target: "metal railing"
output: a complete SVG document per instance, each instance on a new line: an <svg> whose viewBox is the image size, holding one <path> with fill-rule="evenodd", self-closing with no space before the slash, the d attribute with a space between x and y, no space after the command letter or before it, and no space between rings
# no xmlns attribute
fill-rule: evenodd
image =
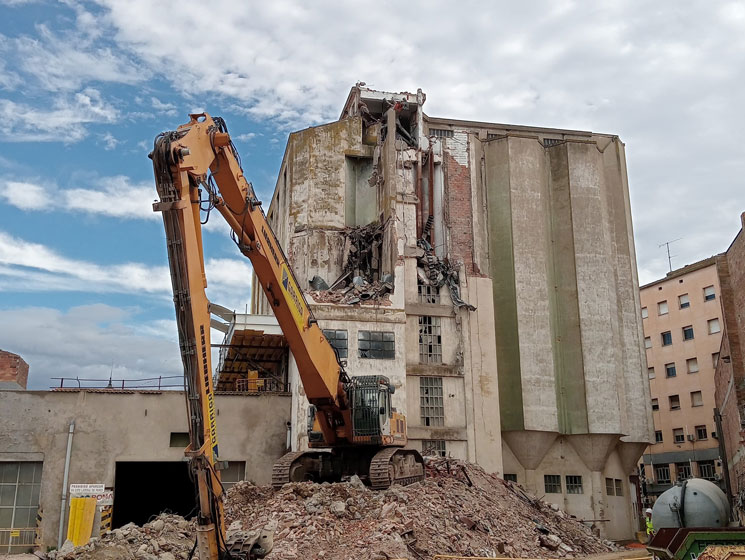
<svg viewBox="0 0 745 560"><path fill-rule="evenodd" d="M0 528L0 553L9 553L13 554L18 553L31 552L38 546L36 545L38 528Z"/></svg>
<svg viewBox="0 0 745 560"><path fill-rule="evenodd" d="M240 379L235 382L236 392L261 393L284 393L289 392L289 385L286 383L275 378L254 378L250 379Z"/></svg>
<svg viewBox="0 0 745 560"><path fill-rule="evenodd" d="M183 389L183 376L160 376L149 378L123 379L115 380L111 378L105 379L96 379L75 377L51 378L59 381L59 385L54 385L49 388L54 389L64 388L87 389L139 390Z"/></svg>

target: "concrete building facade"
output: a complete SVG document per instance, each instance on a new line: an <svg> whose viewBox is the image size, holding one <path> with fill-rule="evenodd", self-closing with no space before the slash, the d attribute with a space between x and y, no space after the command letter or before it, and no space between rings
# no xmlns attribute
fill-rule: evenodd
<svg viewBox="0 0 745 560"><path fill-rule="evenodd" d="M649 503L676 482L695 476L718 482L722 486L722 465L714 418L715 398L715 370L719 360L722 337L721 291L716 257L712 257L668 273L666 277L646 285L640 289L650 392L655 434L654 443L645 450L643 457L645 487Z"/></svg>
<svg viewBox="0 0 745 560"><path fill-rule="evenodd" d="M602 532L611 538L626 538L637 528L628 477L651 437L651 420L623 142L615 135L436 118L423 114L424 94L380 92L357 86L352 89L338 121L290 134L268 215L319 323L343 355L351 375L386 374L397 388L393 405L407 414L410 445L474 461L517 482L581 518L595 521ZM292 448L305 447L307 408L296 366L288 360L292 396ZM260 289L254 286L252 312L271 313ZM381 337L381 352L368 352L370 337Z"/></svg>

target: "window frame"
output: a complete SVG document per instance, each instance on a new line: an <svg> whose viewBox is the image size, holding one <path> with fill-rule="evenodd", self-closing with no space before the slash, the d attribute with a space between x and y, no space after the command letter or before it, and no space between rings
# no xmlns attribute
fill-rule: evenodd
<svg viewBox="0 0 745 560"><path fill-rule="evenodd" d="M721 332L721 325L719 319L720 318L715 318L707 320L707 324L708 330L709 335L717 334ZM713 326L716 325L716 330L712 330L712 326Z"/></svg>
<svg viewBox="0 0 745 560"><path fill-rule="evenodd" d="M708 427L705 425L697 425L699 426L695 426L696 438L699 441L708 440ZM703 433L703 437L701 437L702 432Z"/></svg>
<svg viewBox="0 0 745 560"><path fill-rule="evenodd" d="M381 331L359 330L357 338L358 342L357 354L359 359L380 359L395 360L395 354L396 350L395 345L395 331ZM373 348L375 342L379 347Z"/></svg>
<svg viewBox="0 0 745 560"><path fill-rule="evenodd" d="M695 334L694 329L692 325L687 325L689 326L682 327L682 337L684 342L690 340L694 340L695 336Z"/></svg>
<svg viewBox="0 0 745 560"><path fill-rule="evenodd" d="M691 407L699 407L704 406L702 390L698 390L696 391L691 391L690 394L691 403ZM697 405L696 402L695 395L699 395L697 396L701 398Z"/></svg>
<svg viewBox="0 0 745 560"><path fill-rule="evenodd" d="M674 444L685 443L686 439L685 436L685 432L683 428L673 428L673 440Z"/></svg>
<svg viewBox="0 0 745 560"><path fill-rule="evenodd" d="M669 312L669 308L667 300L663 300L657 303L658 312L658 316L667 315Z"/></svg>
<svg viewBox="0 0 745 560"><path fill-rule="evenodd" d="M662 347L664 347L669 346L673 344L672 335L671 331L665 331L660 333L661 339L661 343Z"/></svg>
<svg viewBox="0 0 745 560"><path fill-rule="evenodd" d="M430 376L422 376L419 378L420 398L420 420L422 426L431 427L445 427L444 397L444 385L442 377Z"/></svg>
<svg viewBox="0 0 745 560"><path fill-rule="evenodd" d="M642 319L647 319L649 315L648 313L648 309L646 306L641 308L641 315Z"/></svg>
<svg viewBox="0 0 745 560"><path fill-rule="evenodd" d="M711 285L703 288L703 290L704 302L716 300L716 293L713 285ZM711 292L707 294L707 290L711 290Z"/></svg>
<svg viewBox="0 0 745 560"><path fill-rule="evenodd" d="M655 444L664 442L663 434L662 430L655 430Z"/></svg>
<svg viewBox="0 0 745 560"><path fill-rule="evenodd" d="M699 363L698 365L697 357L694 357L686 359L686 365L687 373L690 374L694 374L699 372L700 370ZM695 365L695 369L692 369L691 366L692 364Z"/></svg>
<svg viewBox="0 0 745 560"><path fill-rule="evenodd" d="M419 360L419 364L443 364L442 326L442 321L440 317L420 315L418 318L418 338Z"/></svg>
<svg viewBox="0 0 745 560"><path fill-rule="evenodd" d="M647 336L648 337L644 337L644 345L645 349L650 349L652 348L652 344L651 337Z"/></svg>
<svg viewBox="0 0 745 560"><path fill-rule="evenodd" d="M690 298L688 293L685 293L678 296L679 309L685 309L690 307Z"/></svg>
<svg viewBox="0 0 745 560"><path fill-rule="evenodd" d="M348 329L323 329L322 331L327 340L332 347L335 348L340 359L348 359L349 343ZM338 341L342 341L346 344L341 345ZM339 335L343 332L343 336Z"/></svg>
<svg viewBox="0 0 745 560"><path fill-rule="evenodd" d="M651 401L651 408L653 412L659 410L659 402L658 398L652 398Z"/></svg>
<svg viewBox="0 0 745 560"><path fill-rule="evenodd" d="M657 484L668 484L672 482L669 464L654 465L654 472L655 480ZM666 470L667 476L666 478L660 477L660 472L664 473Z"/></svg>
<svg viewBox="0 0 745 560"><path fill-rule="evenodd" d="M669 395L669 409L672 411L676 410L680 410L681 408L680 398L678 394L673 394L675 395ZM677 399L677 406L674 406L673 401L674 403L673 399Z"/></svg>
<svg viewBox="0 0 745 560"><path fill-rule="evenodd" d="M677 370L675 362L670 362L672 363L666 363L664 367L665 367L666 378L672 378L677 377Z"/></svg>
<svg viewBox="0 0 745 560"><path fill-rule="evenodd" d="M561 475L555 474L544 474L544 494L563 494L562 487Z"/></svg>
<svg viewBox="0 0 745 560"><path fill-rule="evenodd" d="M575 495L584 493L582 475L565 475L565 481L567 494L575 494Z"/></svg>

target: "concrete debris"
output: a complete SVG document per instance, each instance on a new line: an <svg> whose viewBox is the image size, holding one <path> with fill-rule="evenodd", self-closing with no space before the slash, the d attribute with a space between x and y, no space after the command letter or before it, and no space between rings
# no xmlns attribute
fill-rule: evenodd
<svg viewBox="0 0 745 560"><path fill-rule="evenodd" d="M475 311L476 307L466 302L461 298L459 280L457 271L449 261L443 261L436 256L430 243L425 239L419 239L417 242L418 247L424 252L417 260L418 267L417 272L419 282L437 289L446 284L448 285L449 291L453 305L457 308L465 308L470 311Z"/></svg>

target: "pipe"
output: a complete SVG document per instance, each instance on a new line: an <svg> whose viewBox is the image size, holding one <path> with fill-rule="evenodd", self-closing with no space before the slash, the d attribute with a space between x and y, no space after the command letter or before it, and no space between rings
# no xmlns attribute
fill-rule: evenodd
<svg viewBox="0 0 745 560"><path fill-rule="evenodd" d="M422 219L422 207L423 203L422 196L422 153L420 149L417 152L416 179L416 185L415 183L417 200L416 211L416 231L417 239L420 239L422 235L423 220Z"/></svg>
<svg viewBox="0 0 745 560"><path fill-rule="evenodd" d="M434 153L431 147L430 149L428 165L429 163L428 191L429 190L428 194L429 204L428 202L429 210L429 216L434 216ZM430 232L430 241L433 245L434 236L433 232Z"/></svg>
<svg viewBox="0 0 745 560"><path fill-rule="evenodd" d="M69 426L66 454L63 477L59 526L57 548L60 549L63 544L63 535L65 520L65 516L67 500L67 493L69 470L74 430L75 428L75 420L72 420Z"/></svg>

